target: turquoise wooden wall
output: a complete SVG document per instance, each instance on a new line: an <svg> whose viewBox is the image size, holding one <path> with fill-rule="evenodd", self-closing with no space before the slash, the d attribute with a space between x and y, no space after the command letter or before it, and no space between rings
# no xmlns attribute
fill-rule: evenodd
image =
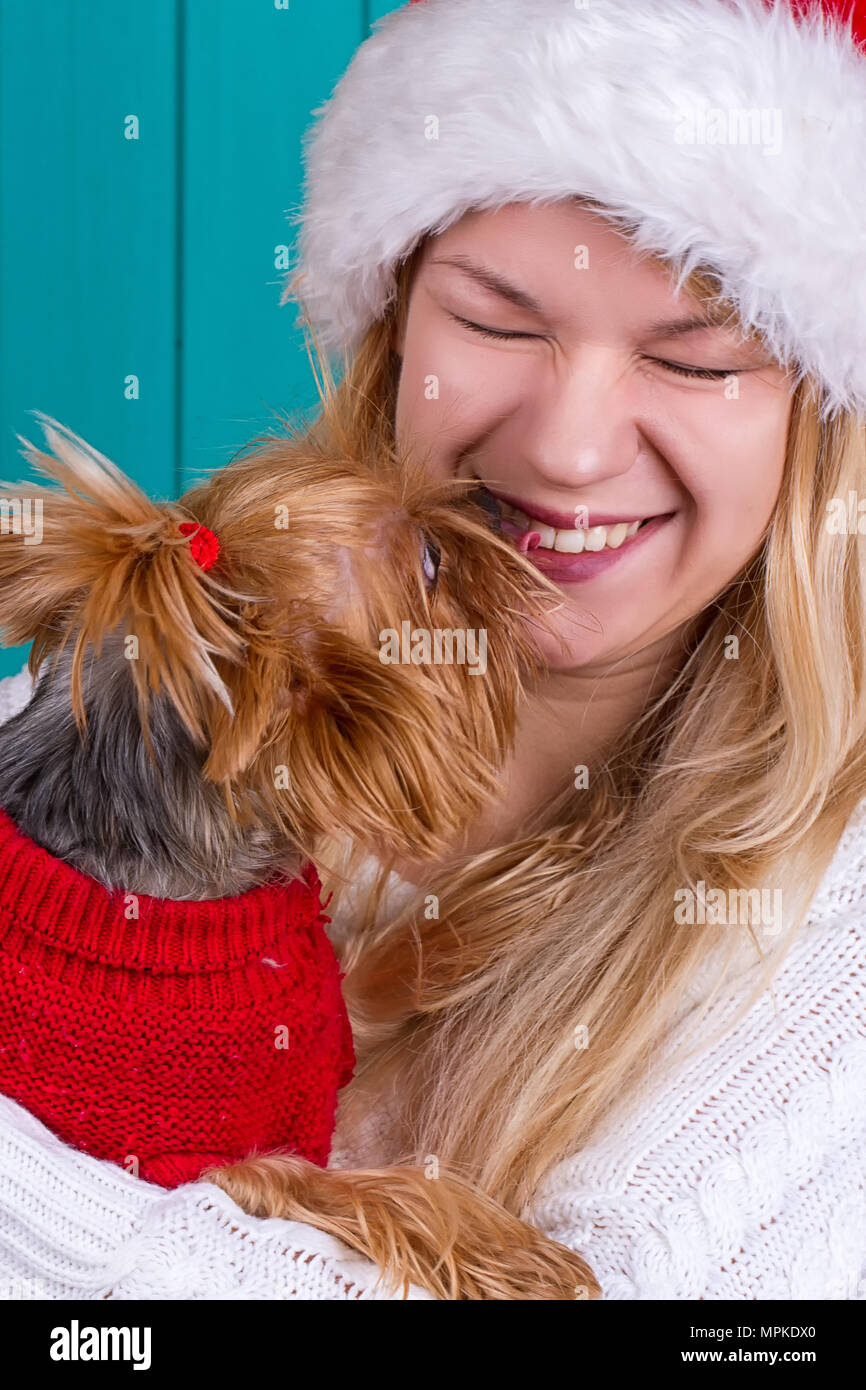
<svg viewBox="0 0 866 1390"><path fill-rule="evenodd" d="M11 481L30 476L15 435L41 441L34 407L58 418L120 464L155 496L177 495L195 477L224 461L279 409L307 408L316 395L294 305L278 306L282 277L278 249L292 243L288 215L301 201L301 136L376 19L399 6L378 0L152 0L138 6L102 0L0 0L0 476ZM26 647L0 652L0 676L21 669Z"/></svg>

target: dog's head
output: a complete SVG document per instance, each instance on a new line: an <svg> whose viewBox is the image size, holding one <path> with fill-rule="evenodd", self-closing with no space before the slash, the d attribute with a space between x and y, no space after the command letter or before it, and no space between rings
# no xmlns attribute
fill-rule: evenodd
<svg viewBox="0 0 866 1390"><path fill-rule="evenodd" d="M123 661L138 691L144 738L149 739L148 711L154 696L169 699L201 751L203 776L225 787L229 803L274 827L307 854L321 834L343 834L376 848L414 857L436 857L482 806L511 742L522 687L543 665L535 639L560 595L493 527L465 483L432 481L421 459L400 458L379 442L362 458L350 453L335 416L326 409L313 430L259 437L232 462L173 504L156 504L105 458L65 428L42 416L50 455L23 441L27 458L61 487L3 486L0 508L24 497L41 506L40 539L35 543L6 524L0 533L0 624L11 643L33 640L32 667L72 642L74 654L71 700L83 726L80 674L87 652L99 653L106 636L122 636ZM192 521L211 530L220 545L215 563L204 571L180 526Z"/></svg>

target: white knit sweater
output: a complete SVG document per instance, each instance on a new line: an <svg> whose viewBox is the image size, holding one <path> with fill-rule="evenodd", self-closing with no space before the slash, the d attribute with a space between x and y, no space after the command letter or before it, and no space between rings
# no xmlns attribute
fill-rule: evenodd
<svg viewBox="0 0 866 1390"><path fill-rule="evenodd" d="M744 1018L727 1026L748 983L747 971L711 1006L700 1036L723 1035L677 1070L658 1071L643 1089L638 1112L609 1126L591 1146L555 1167L536 1194L532 1215L540 1229L588 1258L608 1299L866 1299L866 807L864 802L851 819L811 908L808 920L774 980L775 1006L766 993ZM0 1097L0 1296L67 1298L381 1298L375 1267L308 1225L247 1217L216 1187L198 1183L166 1192L62 1144L19 1106ZM337 1130L332 1166L388 1162L388 1119L381 1111L351 1143ZM29 698L30 679L24 674L0 682L0 721L11 716ZM684 1000L679 1027L686 1030L706 979Z"/></svg>

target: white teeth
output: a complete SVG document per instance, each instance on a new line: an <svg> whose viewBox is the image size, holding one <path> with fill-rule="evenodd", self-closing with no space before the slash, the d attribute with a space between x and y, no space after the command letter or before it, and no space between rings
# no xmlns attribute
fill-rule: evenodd
<svg viewBox="0 0 866 1390"><path fill-rule="evenodd" d="M617 549L640 528L641 520L636 520L630 523L621 522L607 526L599 526L569 530L558 530L538 522L523 512L509 504L500 501L499 505L504 516L523 526L530 527L540 535L539 548L554 550L561 553L578 554L584 551L596 552L606 548Z"/></svg>
<svg viewBox="0 0 866 1390"><path fill-rule="evenodd" d="M559 552L578 554L582 552L585 547L591 549L588 543L588 532L578 529L579 530L559 531L553 531L553 542L546 547Z"/></svg>

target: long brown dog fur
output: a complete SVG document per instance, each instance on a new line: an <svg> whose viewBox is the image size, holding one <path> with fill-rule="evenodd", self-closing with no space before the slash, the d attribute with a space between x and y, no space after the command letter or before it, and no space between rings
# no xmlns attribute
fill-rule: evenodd
<svg viewBox="0 0 866 1390"><path fill-rule="evenodd" d="M136 657L125 664L138 694L143 735L149 741L148 708L154 698L167 697L202 750L202 775L220 786L237 820L262 825L302 857L314 858L318 837L338 833L381 851L434 860L481 808L496 784L496 772L511 744L521 691L541 666L532 628L546 628L559 592L493 530L464 484L432 481L422 459L399 458L380 440L363 459L349 452L338 415L325 403L321 421L302 435L259 436L244 453L175 503L157 503L76 435L42 416L50 455L24 441L26 457L56 486L2 485L0 501L38 497L43 507L41 544L28 546L6 528L0 538L0 621L8 643L32 642L31 670L72 644L75 653L70 698L82 731L87 723L80 687L83 665L112 633L135 637ZM309 1222L376 1261L394 1290L413 1282L446 1299L597 1298L599 1286L583 1259L512 1215L459 1176L445 1172L433 1180L413 1166L353 1171L324 1170L291 1155L264 1155L205 1174L248 1212ZM466 664L382 664L378 656L379 632L408 620L412 629L486 630L487 673L472 676ZM192 519L212 529L220 541L219 562L207 574L194 564L177 523ZM424 568L424 542L442 556L433 586Z"/></svg>

